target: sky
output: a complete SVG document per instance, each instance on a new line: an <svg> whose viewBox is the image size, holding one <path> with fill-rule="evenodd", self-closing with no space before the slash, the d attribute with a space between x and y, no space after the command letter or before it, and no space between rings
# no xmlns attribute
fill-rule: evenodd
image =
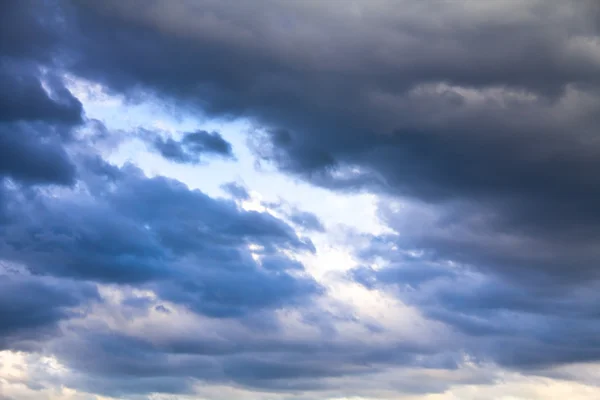
<svg viewBox="0 0 600 400"><path fill-rule="evenodd" d="M241 0L3 0L0 8L0 400L592 400L600 398L600 97L600 6L593 0Z"/></svg>

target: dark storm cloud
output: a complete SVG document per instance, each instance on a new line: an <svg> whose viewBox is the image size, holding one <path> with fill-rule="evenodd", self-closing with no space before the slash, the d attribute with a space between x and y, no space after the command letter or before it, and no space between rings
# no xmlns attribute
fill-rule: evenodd
<svg viewBox="0 0 600 400"><path fill-rule="evenodd" d="M59 78L51 76L43 77L34 65L29 65L25 63L20 63L0 58L0 122L29 121L42 121L50 123L54 122L71 124L81 122L82 118L82 105L64 86ZM41 79L44 79L45 89L42 85Z"/></svg>
<svg viewBox="0 0 600 400"><path fill-rule="evenodd" d="M4 2L0 16L0 55L13 58L43 61L51 61L56 55L57 48L64 32L64 27L61 23L61 13L57 2L53 1L38 2L34 0Z"/></svg>
<svg viewBox="0 0 600 400"><path fill-rule="evenodd" d="M53 334L59 321L78 315L77 307L85 304L90 301L99 299L99 295L93 285L65 280L13 274L7 275L2 274L0 278L0 318L2 322L0 326L0 349L27 349L28 343L35 343L47 336Z"/></svg>
<svg viewBox="0 0 600 400"><path fill-rule="evenodd" d="M49 2L34 4L27 1L21 2L9 2L4 5L0 20L0 178L6 177L29 184L44 183L73 184L75 177L75 167L64 148L64 143L70 136L71 128L83 123L83 110L82 105L65 86L59 73L55 70L53 61L60 36L60 24L54 18L57 11Z"/></svg>
<svg viewBox="0 0 600 400"><path fill-rule="evenodd" d="M181 1L169 8L169 13L155 14L155 6L135 7L135 2L91 4L70 11L69 15L80 22L85 46L72 70L133 96L142 89L218 117L247 117L265 127L264 137L255 138L257 153L285 170L304 177L315 183L337 189L368 188L411 197L439 205L460 202L463 214L484 213L492 218L487 234L530 238L538 241L536 251L555 253L566 250L570 257L540 259L542 273L566 271L563 259L570 259L569 279L578 280L594 277L597 257L593 249L600 237L599 184L594 171L600 167L600 148L594 138L600 112L600 97L598 93L597 24L591 3L525 2L517 7L503 6L475 9L467 2L447 3L431 14L432 3L412 3L406 13L389 11L396 8L389 2L357 6L356 12L300 2L269 2L270 17L244 12L244 5L207 1L194 5ZM517 275L530 260L515 265L509 262L510 248L497 255L482 247L464 255L489 267L506 268L510 264ZM211 10L211 21L190 17L201 10ZM141 46L142 40L152 42L154 46ZM113 57L104 57L110 47Z"/></svg>
<svg viewBox="0 0 600 400"><path fill-rule="evenodd" d="M354 271L354 279L376 290L392 290L433 319L443 322L467 337L463 350L482 359L516 367L546 366L569 361L597 361L597 295L600 248L600 143L597 139L600 111L599 12L595 2L533 1L499 3L489 2L366 1L347 8L318 2L264 0L258 13L255 3L216 1L109 1L101 2L13 2L0 18L1 82L15 97L0 98L4 152L0 173L20 182L72 182L74 175L61 143L65 136L51 134L58 124L77 124L82 106L61 84L39 73L38 64L89 79L138 101L148 95L215 118L245 118L265 132L252 138L258 156L318 185L341 190L369 189L421 205L415 214L398 215L387 203L380 206L382 220L398 235L374 239L368 251L357 255L368 261L381 257L390 263L377 271L365 268ZM312 280L295 276L299 263L284 256L282 250L315 250L282 221L265 213L248 212L164 178L147 178L131 167L120 169L88 159L90 194L55 199L34 190L24 206L2 193L7 222L1 226L2 257L25 264L37 274L151 286L159 295L201 313L222 317L242 316L253 310L292 304L319 290ZM198 132L179 141L164 138L153 143L156 150L171 160L195 163L205 152L231 156L231 147L219 136ZM107 338L130 356L93 366L95 357L86 358L90 374L106 374L112 361L126 364L119 371L151 376L152 361L136 363L156 351L152 346ZM286 372L316 378L300 359L295 369L276 360L266 364L232 361L226 370L246 385ZM176 389L171 374L190 374L158 354L158 375L167 375L163 388ZM399 364L404 360L405 349L383 349L378 353ZM321 225L303 214L288 219L317 231ZM349 371L313 368L325 377ZM262 263L253 259L249 245L257 245ZM204 364L189 364L188 368L203 371Z"/></svg>
<svg viewBox="0 0 600 400"><path fill-rule="evenodd" d="M75 168L64 148L60 139L50 133L50 137L44 138L52 128L45 125L19 123L13 124L0 124L0 177L5 176L28 183L47 183L70 184L74 182L75 174Z"/></svg>
<svg viewBox="0 0 600 400"><path fill-rule="evenodd" d="M600 147L596 138L600 112L597 8L591 3L531 2L475 9L470 2L435 3L413 2L400 14L391 3L379 2L348 11L296 2L269 3L269 16L262 17L226 2L207 1L196 7L212 14L211 21L187 18L199 10L183 1L161 15L123 2L109 7L84 6L76 13L84 22L90 58L73 67L80 73L133 96L140 86L188 105L194 104L212 116L249 118L264 127L264 136L254 137L257 154L284 170L333 189L369 189L402 196L409 202L419 202L433 214L433 219L421 221L424 230L404 225L383 203L380 211L385 222L400 234L397 248L420 252L433 258L422 265L417 259L400 272L392 265L376 273L375 284L407 281L417 294L431 289L430 300L414 300L426 314L482 341L468 350L484 358L514 366L596 359L593 341L586 340L595 327L596 315L585 315L573 321L558 312L572 314L595 302L595 297L578 297L577 290L597 282L600 257L600 182L595 172L600 166ZM115 42L124 43L117 53L137 52L139 58L96 60L107 42L98 35L109 25ZM467 280L470 296L458 290L456 281L468 272L452 270L455 263L485 277L484 289ZM488 337L502 336L518 350L507 360L501 349L489 345ZM128 45L143 34L159 45L142 49ZM573 323L577 328L573 339L556 328ZM477 304L489 304L487 312L479 312ZM455 282L443 291L439 282ZM136 73L143 58L145 67L142 73ZM538 326L518 322L514 315Z"/></svg>
<svg viewBox="0 0 600 400"><path fill-rule="evenodd" d="M75 167L64 148L65 143L70 139L72 127L82 123L82 105L65 87L61 80L55 76L42 77L38 68L22 60L6 61L0 56L0 176L7 176L16 180L28 183L44 183L73 184L75 177Z"/></svg>
<svg viewBox="0 0 600 400"><path fill-rule="evenodd" d="M209 132L200 130L183 134L181 140L176 140L172 138L164 138L159 135L149 132L145 132L143 136L145 136L152 148L165 158L176 163L189 164L197 164L203 161L203 157L218 156L231 159L234 157L231 144L224 139L218 132Z"/></svg>

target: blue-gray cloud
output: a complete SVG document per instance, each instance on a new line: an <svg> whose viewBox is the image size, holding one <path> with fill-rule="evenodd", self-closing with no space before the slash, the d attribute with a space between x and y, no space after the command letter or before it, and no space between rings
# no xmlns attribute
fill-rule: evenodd
<svg viewBox="0 0 600 400"><path fill-rule="evenodd" d="M381 220L397 234L372 238L369 248L355 255L365 263L388 261L381 269L358 268L350 276L372 290L388 290L467 339L456 346L478 359L523 369L576 361L597 361L597 298L600 237L598 116L600 112L600 69L594 56L599 35L596 3L529 2L465 13L468 2L416 3L408 14L397 13L393 2L364 3L348 14L329 7L303 7L303 2L269 2L269 13L254 13L256 5L205 0L193 6L180 2L178 12L162 13L169 1L39 2L25 1L9 3L0 15L0 257L27 267L37 277L82 283L99 282L153 289L163 300L173 301L197 313L222 318L246 318L255 313L303 303L322 290L287 253L315 249L287 223L268 214L241 210L234 201L216 199L165 177L149 178L133 166L116 167L94 154L73 157L68 147L77 141L71 132L85 121L82 106L60 79L67 73L92 81L136 101L146 96L211 117L248 120L258 128L251 138L257 156L275 164L280 170L335 191L369 190L417 203L428 210L412 225L385 203L380 206ZM220 365L213 360L171 363L170 352L141 340L82 332L78 338L91 356L81 358L68 346L56 352L86 375L95 391L120 386L124 392L177 391L183 376L263 387L307 389L319 387L318 377L346 375L355 366L371 362L452 368L454 359L441 349L403 348L314 350L308 343L263 359L233 358ZM233 158L232 146L217 133L198 131L183 134L182 138L145 137L150 148L173 162L197 164L208 155ZM47 281L36 283L51 301L16 302L18 310L36 315L29 323L47 332L89 296L60 297ZM323 231L323 224L312 214L298 211L284 213L289 222L308 231ZM30 332L25 321L7 312L9 343ZM53 197L46 184L75 185L87 190L66 189L63 196ZM239 200L247 198L247 191L228 185L229 193ZM13 296L25 283L11 280L5 291ZM431 355L427 363L417 361L416 353ZM198 9L212 21L198 18ZM273 341L263 347L278 348Z"/></svg>
<svg viewBox="0 0 600 400"><path fill-rule="evenodd" d="M182 37L180 29L187 29L165 17L159 30L154 21L129 3L109 8L89 3L70 11L72 16L85 22L81 33L88 46L79 50L88 60L72 67L80 74L126 94L135 95L138 87L219 118L239 117L254 120L265 134L253 136L257 154L282 169L316 184L339 190L368 189L407 197L452 210L459 203L457 216L480 213L490 219L487 234L500 238L505 235L539 241L537 251L559 256L515 261L516 249L506 249L500 254L489 248L462 248L459 256L478 266L513 274L513 279L596 280L597 249L600 193L594 171L599 168L600 152L594 137L598 111L598 65L578 50L575 41L599 36L591 3L572 5L572 13L562 13L550 3L524 5L513 13L540 15L549 13L553 18L507 19L506 14L487 9L489 24L479 23L478 17L465 12L453 20L455 5L445 4L441 17L447 24L432 24L427 4L418 9L411 24L393 23L395 17L384 18L386 5L364 9L374 25L365 27L354 17L346 14L343 24L332 9L321 10L331 23L312 24L318 16L305 9L297 15L296 4L274 6L273 13L313 27L318 37L334 49L313 57L294 56L278 47L278 25L261 17L237 12L233 5L204 2L222 24L212 26L200 24ZM292 32L287 32L290 46L309 49L327 45ZM243 33L226 35L223 26L240 26L262 40L246 41ZM131 46L130 37L150 39L155 46ZM353 35L354 40L334 41L339 31ZM575 36L566 33L567 27L577 27ZM579 113L571 113L571 104L578 103ZM445 39L432 47L431 37ZM437 252L451 251L440 243ZM115 57L102 57L109 49ZM475 31L463 29L475 23ZM478 51L494 47L496 52ZM381 54L395 54L389 60ZM388 39L381 44L379 34ZM348 27L361 26L356 32ZM400 40L412 36L415 41Z"/></svg>
<svg viewBox="0 0 600 400"><path fill-rule="evenodd" d="M26 184L73 184L76 174L75 167L64 148L64 143L70 139L72 128L84 123L84 116L82 104L66 87L59 72L53 66L52 59L56 57L55 51L60 35L53 23L46 23L25 3L12 3L6 5L0 18L1 31L0 50L0 179L8 178ZM53 13L50 3L45 3L35 11Z"/></svg>
<svg viewBox="0 0 600 400"><path fill-rule="evenodd" d="M12 123L4 124L0 123L0 178L7 177L25 183L42 183L73 184L76 174L75 167L64 148L61 138L55 131L53 127L44 124Z"/></svg>
<svg viewBox="0 0 600 400"><path fill-rule="evenodd" d="M199 130L199 131L184 133L180 140L176 140L172 138L164 138L159 135L146 131L142 135L149 143L151 147L165 158L176 163L189 164L198 164L206 157L217 156L228 159L233 159L234 156L231 144L224 139L218 132L210 132Z"/></svg>
<svg viewBox="0 0 600 400"><path fill-rule="evenodd" d="M375 260L386 262L383 268L358 267L351 272L352 278L372 290L384 290L392 293L408 304L414 305L430 318L442 322L458 332L471 338L464 349L479 362L495 362L506 366L520 368L543 368L560 363L583 362L597 359L600 355L595 349L597 344L593 334L600 326L595 305L600 299L597 294L598 285L595 281L574 285L566 282L558 287L553 280L530 282L526 279L516 279L512 274L507 276L491 272L482 273L482 265L459 264L441 255L422 251L418 254L395 236L373 238L369 246L357 254L367 265Z"/></svg>
<svg viewBox="0 0 600 400"><path fill-rule="evenodd" d="M2 322L0 329L0 349L40 350L39 345L45 338L55 335L57 326L60 321L83 314L79 307L93 301L98 301L100 297L94 285L74 281L35 276L14 274L16 275L0 275L0 318Z"/></svg>
<svg viewBox="0 0 600 400"><path fill-rule="evenodd" d="M72 128L83 123L83 111L81 103L71 94L58 77L48 74L44 77L39 67L26 59L4 57L0 56L0 177L7 177L25 183L44 183L73 184L75 177L75 168L63 146L70 138Z"/></svg>
<svg viewBox="0 0 600 400"><path fill-rule="evenodd" d="M277 202L268 202L264 205L281 213L293 224L298 227L307 231L318 232L325 232L325 228L322 222L316 214L298 208L289 204L285 201L281 201Z"/></svg>
<svg viewBox="0 0 600 400"><path fill-rule="evenodd" d="M303 228L308 230L320 232L324 232L325 228L319 218L314 214L306 211L298 210L293 210L289 217L290 221L299 226Z"/></svg>
<svg viewBox="0 0 600 400"><path fill-rule="evenodd" d="M92 186L90 195L54 198L36 191L25 205L17 195L7 206L11 209L10 221L0 226L2 235L1 258L25 264L33 273L110 283L150 284L157 281L156 289L163 297L189 306L199 312L217 316L238 315L257 308L274 307L298 300L318 291L318 285L309 278L293 277L287 273L288 269L298 270L299 263L279 253L284 250L314 251L313 243L298 236L290 226L267 213L240 210L234 202L214 199L197 190L191 190L178 181L160 177L148 178L136 167L113 168L111 176L100 177L105 183ZM259 261L253 259L247 247L251 244L260 245L262 257L278 256L278 264L269 263L269 268L263 271Z"/></svg>
<svg viewBox="0 0 600 400"><path fill-rule="evenodd" d="M251 198L247 188L243 185L235 182L229 182L222 185L221 186L222 189L229 194L235 199L240 200L248 200Z"/></svg>

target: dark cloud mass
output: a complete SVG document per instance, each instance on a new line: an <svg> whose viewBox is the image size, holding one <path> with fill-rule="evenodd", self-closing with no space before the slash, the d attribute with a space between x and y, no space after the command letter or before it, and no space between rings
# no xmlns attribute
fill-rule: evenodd
<svg viewBox="0 0 600 400"><path fill-rule="evenodd" d="M82 105L65 87L58 77L49 75L43 76L38 68L27 60L0 57L0 176L4 176L27 183L44 183L73 184L75 177L75 167L63 147L69 138L71 129L82 123Z"/></svg>
<svg viewBox="0 0 600 400"><path fill-rule="evenodd" d="M10 122L26 120L33 121L76 123L81 121L82 105L64 86L58 78L50 76L43 77L40 71L36 70L35 66L23 63L17 64L5 59L1 69L0 82L0 90L3 94L0 98L0 122ZM43 83L47 85L47 89L43 87ZM44 83L40 80L45 78Z"/></svg>
<svg viewBox="0 0 600 400"><path fill-rule="evenodd" d="M75 386L110 394L189 391L188 378L282 391L301 391L326 387L325 378L364 374L389 365L455 369L459 351L478 361L538 373L545 368L566 363L599 361L600 209L600 9L594 1L359 1L342 8L329 2L264 0L259 2L162 0L50 1L3 1L0 23L0 260L25 268L29 274L0 275L0 349L45 348L84 376ZM70 76L84 79L135 102L150 99L216 120L246 120L256 128L249 139L257 157L283 172L339 192L368 191L380 195L379 218L394 233L356 238L355 257L364 264L348 276L370 290L391 293L448 329L449 344L359 347L265 339L157 342L90 328L61 332L61 324L81 317L84 306L105 301L95 289L98 284L153 291L158 298L154 309L171 316L164 300L204 317L237 321L265 333L279 332L274 310L305 306L324 291L292 254L316 252L313 242L294 231L325 232L317 215L295 209L279 209L290 224L268 213L243 210L238 203L250 198L247 188L230 182L222 187L234 200L217 199L167 177L148 177L134 165L113 166L76 133L92 123L66 82ZM144 130L140 136L150 150L177 164L198 164L213 156L234 160L232 145L216 132L196 130L172 138ZM318 329L333 333L335 318L322 309L314 315ZM210 358L206 348L227 357Z"/></svg>
<svg viewBox="0 0 600 400"><path fill-rule="evenodd" d="M0 124L0 176L6 176L20 181L36 183L48 183L69 184L74 181L75 168L64 149L60 139L52 132L53 128L46 125L41 125L22 123L14 124Z"/></svg>
<svg viewBox="0 0 600 400"><path fill-rule="evenodd" d="M10 1L5 3L0 18L1 31L0 48L0 177L6 177L26 183L44 183L73 184L75 177L75 167L64 149L64 143L70 135L70 130L83 122L83 105L70 92L54 69L53 58L57 49L60 34L59 24L51 19L58 12L45 1L35 11L42 13L46 12L45 17L32 11L33 4L29 2L14 2Z"/></svg>
<svg viewBox="0 0 600 400"><path fill-rule="evenodd" d="M72 281L21 275L0 275L0 316L2 323L0 330L0 350L15 348L27 349L28 342L36 342L56 328L59 321L75 315L73 309L92 300L97 300L99 296L94 286L84 283L80 284Z"/></svg>
<svg viewBox="0 0 600 400"><path fill-rule="evenodd" d="M433 15L430 2L411 6L406 13L390 12L391 2L358 6L357 14L328 7L311 7L300 2L270 4L274 17L248 17L243 6L207 1L194 6L183 1L159 18L152 7L141 9L126 2L109 6L87 5L75 11L88 41L86 57L74 66L79 72L132 95L141 86L187 104L196 104L211 115L249 117L267 126L265 137L257 140L257 153L283 168L321 185L340 189L370 188L413 197L438 204L456 201L492 216L493 232L528 236L563 235L543 239L548 249L555 248L555 241L589 228L597 236L589 221L597 222L598 183L594 171L600 158L595 138L598 110L597 20L594 6L587 1L560 7L562 3L527 1L513 9L509 5L471 10L468 2L447 3ZM200 9L210 10L215 19L211 23L187 17ZM156 46L137 46L139 37L148 37ZM113 58L101 57L109 46L116 54ZM587 263L576 270L587 280ZM106 37L105 27L110 25L112 37ZM137 54L125 58L117 54ZM300 34L309 29L313 35Z"/></svg>

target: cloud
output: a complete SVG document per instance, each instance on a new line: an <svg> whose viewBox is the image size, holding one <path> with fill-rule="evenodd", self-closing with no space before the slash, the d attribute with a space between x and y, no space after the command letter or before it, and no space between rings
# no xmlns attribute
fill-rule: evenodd
<svg viewBox="0 0 600 400"><path fill-rule="evenodd" d="M272 202L265 204L270 208L282 213L289 221L298 227L307 231L318 232L325 232L325 228L318 216L313 213L299 209L299 208L281 201L279 202Z"/></svg>
<svg viewBox="0 0 600 400"><path fill-rule="evenodd" d="M276 165L279 171L335 191L370 191L380 195L379 218L394 233L366 238L367 247L352 242L361 265L349 277L376 295L392 294L447 330L448 341L433 349L385 343L375 349L363 344L324 350L313 342L256 358L237 352L227 361L187 356L131 335L82 330L70 345L57 350L96 391L112 385L125 392L186 390L179 377L227 382L275 390L304 390L319 388L325 378L366 374L383 365L456 368L459 349L478 360L536 372L557 364L598 360L596 313L600 240L599 186L600 146L596 136L600 112L598 7L592 2L531 1L482 3L367 0L342 9L326 3L265 0L259 14L255 5L209 0L199 2L141 1L70 2L56 0L37 5L27 1L12 3L0 17L0 178L0 258L25 266L41 281L8 281L7 293L31 287L47 294L48 305L35 298L18 304L18 316L5 310L12 323L7 347L32 335L28 323L44 332L71 318L67 309L86 303L87 294L59 295L61 285L80 284L131 286L202 316L222 320L251 320L267 331L278 309L304 307L325 290L306 274L298 253L315 253L314 243L295 232L325 232L319 217L298 209L278 209L289 223L266 212L242 210L235 201L215 198L164 176L149 177L132 165L113 166L73 135L86 121L82 105L62 82L65 75L86 79L133 102L153 101L218 121L245 120L254 128L249 138L258 159ZM173 163L200 164L207 156L234 159L232 145L217 132L195 131L168 138L151 132L143 138L150 149ZM230 184L223 188L237 200L249 199L246 188ZM115 374L144 377L140 382L117 378ZM311 321L325 321L329 313L317 313ZM89 357L79 358L75 349L88 350ZM36 316L28 321L18 318L22 312ZM277 349L276 339L262 345Z"/></svg>
<svg viewBox="0 0 600 400"><path fill-rule="evenodd" d="M7 5L0 17L1 35L3 39L0 43L0 53L9 58L24 59L49 62L55 57L55 53L64 32L61 28L61 21L55 17L61 14L57 2L46 2L42 5L28 0ZM40 18L44 15L49 18Z"/></svg>
<svg viewBox="0 0 600 400"><path fill-rule="evenodd" d="M165 138L151 132L145 131L143 136L147 136L150 146L165 158L176 163L189 164L197 164L202 161L201 157L217 156L232 159L234 157L231 144L224 139L218 132L209 132L200 130L194 132L184 133L180 140L176 140L172 138Z"/></svg>
<svg viewBox="0 0 600 400"><path fill-rule="evenodd" d="M3 322L0 331L0 349L18 349L27 350L31 348L37 349L36 344L49 336L55 335L59 322L79 315L78 307L95 300L99 300L99 295L94 286L90 284L58 279L15 274L3 275L0 280L0 316Z"/></svg>
<svg viewBox="0 0 600 400"><path fill-rule="evenodd" d="M83 111L81 103L68 91L58 77L42 77L39 69L22 59L7 61L0 57L0 132L0 177L7 177L25 183L42 183L73 184L75 177L75 166L65 150L65 144L70 140L72 128L83 123Z"/></svg>
<svg viewBox="0 0 600 400"><path fill-rule="evenodd" d="M221 186L222 189L229 194L235 199L240 200L249 200L251 197L246 187L238 183L234 182L229 182L222 185Z"/></svg>
<svg viewBox="0 0 600 400"><path fill-rule="evenodd" d="M364 265L378 264L377 268L362 266L351 271L352 278L371 290L391 292L407 304L416 306L428 318L442 322L469 339L463 346L466 352L480 362L493 362L507 367L538 371L558 364L597 360L593 334L598 328L597 314L593 309L597 299L597 281L574 284L566 281L558 285L552 277L542 280L532 280L531 271L522 271L522 276L497 272L494 267L487 269L485 264L472 265L454 261L460 257L446 258L446 253L437 254L433 249L425 250L421 247L413 248L403 240L403 233L399 230L398 234L373 238L358 254ZM444 243L438 240L436 248L440 248Z"/></svg>
<svg viewBox="0 0 600 400"><path fill-rule="evenodd" d="M6 323L0 331L2 349L36 351L52 355L69 368L69 374L60 378L70 387L118 396L156 392L189 393L196 379L229 382L238 372L222 375L220 361L211 359L224 346L221 340L194 341L199 325L178 340L161 344L135 336L134 332L124 332L115 325L107 329L107 321L97 320L97 311L110 303L109 287L122 294L130 290L152 293L151 297L134 297L119 304L115 312L121 313L125 325L152 312L175 318L182 312L215 320L238 321L253 326L255 336L280 330L275 313L282 309L308 306L324 289L305 272L303 264L294 256L304 252L313 253L315 249L311 241L298 235L290 225L268 213L242 210L233 200L213 198L178 181L161 176L148 177L134 165L113 166L94 153L80 153L73 157L79 172L76 186L66 187L3 185L2 197L3 214L0 220L0 259L11 265L20 266L28 275L11 275L1 280L0 313ZM268 342L247 341L240 337L228 342L224 351L229 354L269 348ZM253 379L247 378L244 384L250 385ZM215 348L205 354L207 346Z"/></svg>
<svg viewBox="0 0 600 400"><path fill-rule="evenodd" d="M122 329L106 329L129 313L123 302L118 308L105 310L111 314L104 325L93 324L93 314L84 322L72 325L68 334L53 341L47 346L74 375L65 381L68 386L94 393L126 398L131 395L159 391L182 394L192 392L195 385L225 385L253 389L257 391L282 391L297 395L305 391L311 392L325 390L343 394L343 390L330 380L344 380L384 371L387 366L419 369L452 367L454 354L439 354L435 343L416 344L411 342L397 343L393 355L382 341L384 337L381 332L366 340L364 336L355 338L345 332L328 332L325 337L313 330L321 326L317 323L301 323L306 332L300 336L281 323L287 312L281 313L275 318L276 324L270 327L244 319L216 319L191 315L176 305L169 314L139 310L129 325L120 323ZM450 381L441 380L410 391L425 392L447 386ZM256 319L273 318L268 314L258 314ZM360 324L349 324L348 330L360 328ZM363 335L367 335L368 330L360 330ZM154 301L150 299L149 310ZM302 308L301 313L310 311Z"/></svg>
<svg viewBox="0 0 600 400"><path fill-rule="evenodd" d="M75 167L64 148L65 143L70 139L72 128L82 124L84 120L82 105L65 86L60 76L50 62L50 55L46 53L55 47L57 37L51 23L47 27L36 15L29 13L24 2L18 5L10 5L0 19L4 39L0 44L0 117L0 178L8 178L27 184L72 184L75 179ZM51 13L44 4L39 10ZM37 38L36 32L42 36Z"/></svg>
<svg viewBox="0 0 600 400"><path fill-rule="evenodd" d="M37 69L35 65L29 65L23 62L19 63L9 59L1 59L0 64L0 88L2 88L2 95L0 95L0 122L31 121L38 121L74 124L81 122L83 110L81 103L65 88L59 78L51 76L44 76Z"/></svg>
<svg viewBox="0 0 600 400"><path fill-rule="evenodd" d="M153 6L141 9L130 3L107 5L82 5L70 14L84 22L81 34L88 45L80 49L82 60L72 71L134 97L140 88L217 118L239 117L255 121L265 134L254 138L257 155L313 183L339 190L365 189L411 198L451 209L460 202L461 213L491 215L489 235L509 235L539 242L539 252L558 249L587 256L570 257L569 279L587 280L597 255L589 252L596 237L598 190L594 171L600 158L594 135L600 103L597 89L599 65L594 57L598 32L587 2L567 7L551 2L527 2L515 7L504 4L493 7L473 7L469 1L447 4L433 14L429 5L406 1L407 14L394 12L391 3L383 1L375 5L358 4L354 13L322 5L272 2L269 17L242 12L243 7L208 1L202 3L215 19L194 18L196 10L184 1L166 13L155 13ZM563 261L549 260L549 268L538 268L536 273L563 268ZM504 268L504 262L485 260L482 264ZM137 46L142 39L153 42L154 46ZM101 57L109 47L114 57Z"/></svg>
<svg viewBox="0 0 600 400"><path fill-rule="evenodd" d="M295 224L304 228L305 229L314 231L319 232L324 232L325 228L319 219L315 214L305 211L299 210L294 210L289 217L291 221Z"/></svg>
<svg viewBox="0 0 600 400"><path fill-rule="evenodd" d="M529 2L476 7L470 2L451 2L432 12L431 4L406 1L401 14L391 2L361 3L347 11L325 5L271 2L268 15L244 12L243 7L208 1L202 5L212 17L199 19L195 9L184 1L163 14L151 6L142 10L128 3L82 6L74 13L85 23L86 61L73 67L76 72L133 97L139 88L219 118L244 118L253 121L264 134L253 137L258 156L277 165L283 171L335 190L368 190L420 204L420 221L403 212L398 216L382 203L381 218L399 235L397 247L432 257L421 268L417 259L401 274L392 265L375 274L378 281L404 281L421 291L438 281L458 279L451 265L460 265L490 281L480 296L497 288L497 308L529 316L534 299L524 299L510 306L500 298L521 290L535 294L541 285L545 307L536 310L544 321L553 325L552 298L561 298L565 303L585 304L592 299L578 299L574 292L597 280L600 190L594 171L599 168L600 150L595 135L600 108L597 13L592 3ZM479 316L470 308L483 298L456 297L457 306L441 301L430 309L418 302L427 314L472 336L511 332L517 328ZM536 353L542 332L523 332L522 354ZM542 363L569 361L563 349L544 350ZM586 340L569 343L575 361L586 347ZM112 42L120 43L112 58L99 58ZM131 38L154 42L153 47L133 46ZM492 349L487 356L507 364ZM582 337L592 328L582 321ZM405 230L408 221L414 221L415 231ZM119 55L136 53L123 62ZM144 74L137 73L143 62Z"/></svg>
<svg viewBox="0 0 600 400"><path fill-rule="evenodd" d="M314 246L308 240L298 237L290 226L266 213L240 210L232 201L214 199L197 190L190 190L180 182L162 177L148 178L134 166L112 170L112 177L100 177L104 182L89 187L90 195L72 194L52 198L37 191L29 202L9 204L11 211L10 222L1 227L3 235L1 258L22 263L35 273L108 283L139 284L155 282L158 293L171 300L186 304L200 312L216 315L238 315L255 308L276 307L318 292L318 286L310 278L292 276L285 271L289 268L298 269L299 263L279 253L283 250L314 251ZM277 268L263 273L259 257L270 257L277 254L280 260ZM253 258L248 247L252 244L258 246L259 261Z"/></svg>
<svg viewBox="0 0 600 400"><path fill-rule="evenodd" d="M50 137L45 139L49 127L24 124L0 124L0 172L0 177L5 176L26 183L44 183L73 184L75 177L75 167L63 147L59 138L52 137L54 133L50 131Z"/></svg>

